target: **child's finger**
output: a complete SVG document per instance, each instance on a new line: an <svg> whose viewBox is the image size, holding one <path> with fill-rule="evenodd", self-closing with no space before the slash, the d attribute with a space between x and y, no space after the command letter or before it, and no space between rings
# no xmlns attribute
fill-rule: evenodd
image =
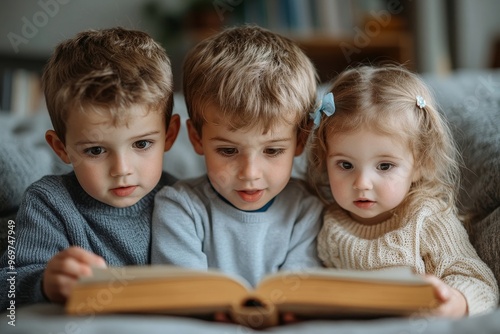
<svg viewBox="0 0 500 334"><path fill-rule="evenodd" d="M294 313L288 312L286 313L284 313L281 317L281 321L286 324L289 324L298 322L298 320L295 315Z"/></svg>
<svg viewBox="0 0 500 334"><path fill-rule="evenodd" d="M214 315L214 321L219 322L230 323L231 321L227 314L223 312L216 312Z"/></svg>
<svg viewBox="0 0 500 334"><path fill-rule="evenodd" d="M104 261L101 257L77 247L71 247L54 256L48 263L46 270L49 274L56 275L65 275L77 278L81 276L90 276L92 273L92 266L106 266Z"/></svg>
<svg viewBox="0 0 500 334"><path fill-rule="evenodd" d="M65 276L69 276L75 278L82 276L87 276L91 275L91 267L88 265L79 261L75 258L67 254L61 254L55 257L47 264L46 273L49 275L58 276L60 275Z"/></svg>
<svg viewBox="0 0 500 334"><path fill-rule="evenodd" d="M65 250L66 254L72 258L84 264L86 264L90 266L102 267L106 267L106 263L103 258L91 252L85 250L79 247L73 246Z"/></svg>
<svg viewBox="0 0 500 334"><path fill-rule="evenodd" d="M451 293L449 286L446 284L441 280L435 276L433 275L425 275L424 278L430 283L434 286L434 291L437 298L442 302L444 302L450 299Z"/></svg>

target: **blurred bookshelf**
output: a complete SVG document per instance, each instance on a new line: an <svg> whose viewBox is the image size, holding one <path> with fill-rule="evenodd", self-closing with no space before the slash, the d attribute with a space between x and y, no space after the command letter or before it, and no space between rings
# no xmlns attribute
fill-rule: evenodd
<svg viewBox="0 0 500 334"><path fill-rule="evenodd" d="M41 82L41 76L43 68L47 59L37 57L29 58L16 57L9 55L0 55L0 113L10 113L14 115L23 117L32 115L44 108L43 103L44 103Z"/></svg>
<svg viewBox="0 0 500 334"><path fill-rule="evenodd" d="M400 63L413 70L415 69L414 44L410 21L412 9L411 0L256 0L249 1L237 0L192 0L182 13L176 16L161 7L162 0L152 0L144 5L149 21L156 25L156 30L160 32L158 38L171 54L175 82L174 86L180 87L182 62L186 52L202 39L216 33L227 26L247 24L254 24L286 36L296 41L314 63L318 71L321 82L327 82L345 68L362 63L378 64L383 63Z"/></svg>
<svg viewBox="0 0 500 334"><path fill-rule="evenodd" d="M373 64L396 63L401 64L412 70L414 69L413 56L413 45L411 37L407 34L401 33L388 32L371 40L369 45L361 47L357 47L352 43L352 39L348 39L324 37L315 37L307 39L296 39L299 45L310 58L313 62L318 71L321 82L327 82L331 80L339 73L346 68L360 64Z"/></svg>
<svg viewBox="0 0 500 334"><path fill-rule="evenodd" d="M365 63L371 64L390 63L398 63L415 70L414 43L409 26L410 7L405 4L409 1L370 0L256 0L254 1L245 1L242 22L256 24L287 36L296 41L314 63L318 71L321 82L327 82L347 67Z"/></svg>
<svg viewBox="0 0 500 334"><path fill-rule="evenodd" d="M411 69L415 68L414 45L411 20L412 0L246 0L192 0L183 2L182 10L175 11L165 7L166 0L152 0L134 4L135 10L141 12L140 16L146 30L165 47L172 61L175 89L179 91L182 86L182 65L186 52L201 40L229 26L245 24L257 24L295 40L315 64L322 82L329 81L345 68L362 63L377 64L387 62L394 62L403 64ZM0 112L8 112L21 115L29 115L44 107L40 84L40 77L44 66L49 56L19 56L0 53ZM141 28L135 22L130 28Z"/></svg>

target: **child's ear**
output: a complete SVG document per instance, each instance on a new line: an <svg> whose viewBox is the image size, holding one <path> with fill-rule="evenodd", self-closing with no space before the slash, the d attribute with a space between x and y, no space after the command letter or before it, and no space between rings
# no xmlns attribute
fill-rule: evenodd
<svg viewBox="0 0 500 334"><path fill-rule="evenodd" d="M414 171L413 170L412 183L416 182L420 180L422 176L420 169L421 168L416 167Z"/></svg>
<svg viewBox="0 0 500 334"><path fill-rule="evenodd" d="M164 150L165 152L171 149L179 133L180 129L180 116L177 114L175 114L171 116L170 122L168 126L166 135L165 142Z"/></svg>
<svg viewBox="0 0 500 334"><path fill-rule="evenodd" d="M69 164L71 163L68 153L66 151L64 143L61 141L55 131L51 130L48 130L45 135L45 138L50 147L51 147L56 154L64 163Z"/></svg>
<svg viewBox="0 0 500 334"><path fill-rule="evenodd" d="M309 131L309 130L300 129L300 127L297 131L297 143L295 152L295 156L298 156L302 154L304 150L308 139Z"/></svg>
<svg viewBox="0 0 500 334"><path fill-rule="evenodd" d="M189 139L194 149L197 154L202 155L204 154L203 149L203 147L200 135L196 129L195 128L190 119L189 118L186 122L188 133Z"/></svg>

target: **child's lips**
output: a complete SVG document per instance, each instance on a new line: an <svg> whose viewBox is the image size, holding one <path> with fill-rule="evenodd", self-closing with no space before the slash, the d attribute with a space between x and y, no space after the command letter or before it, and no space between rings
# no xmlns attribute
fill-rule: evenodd
<svg viewBox="0 0 500 334"><path fill-rule="evenodd" d="M257 202L263 196L264 192L264 190L239 190L237 192L241 199L247 202Z"/></svg>
<svg viewBox="0 0 500 334"><path fill-rule="evenodd" d="M124 187L120 187L111 189L112 193L119 197L125 197L131 195L137 187L138 186L126 186Z"/></svg>
<svg viewBox="0 0 500 334"><path fill-rule="evenodd" d="M377 202L365 199L359 199L361 200L356 200L353 202L356 207L363 209L368 209L374 206L376 203Z"/></svg>

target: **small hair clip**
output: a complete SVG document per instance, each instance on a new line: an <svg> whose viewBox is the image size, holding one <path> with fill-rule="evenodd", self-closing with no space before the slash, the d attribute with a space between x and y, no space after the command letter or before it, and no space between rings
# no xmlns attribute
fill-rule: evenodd
<svg viewBox="0 0 500 334"><path fill-rule="evenodd" d="M421 109L425 108L426 106L426 102L422 96L418 95L416 97L416 105Z"/></svg>
<svg viewBox="0 0 500 334"><path fill-rule="evenodd" d="M322 112L328 117L334 114L335 113L335 109L334 98L333 93L330 92L323 97L321 105L312 113L309 114L311 119L312 119L314 124L314 128L317 128L319 126L321 119L321 114Z"/></svg>

